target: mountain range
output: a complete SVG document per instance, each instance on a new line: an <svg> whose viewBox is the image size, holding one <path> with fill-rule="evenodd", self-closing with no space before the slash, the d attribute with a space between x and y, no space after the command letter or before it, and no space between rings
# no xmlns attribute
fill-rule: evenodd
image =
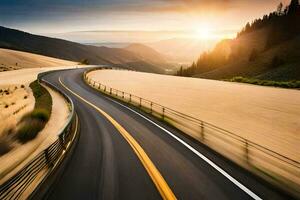
<svg viewBox="0 0 300 200"><path fill-rule="evenodd" d="M146 72L161 73L165 73L165 69L169 67L164 60L162 55L148 47L140 45L131 45L126 48L112 48L101 46L85 45L65 40L36 35L13 29L0 26L0 48L4 48L32 53L66 60L79 62L85 59L91 64L104 64L117 65L125 68L129 68Z"/></svg>

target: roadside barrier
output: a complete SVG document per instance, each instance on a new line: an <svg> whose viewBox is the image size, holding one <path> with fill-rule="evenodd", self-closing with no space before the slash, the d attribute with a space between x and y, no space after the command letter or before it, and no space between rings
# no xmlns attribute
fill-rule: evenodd
<svg viewBox="0 0 300 200"><path fill-rule="evenodd" d="M59 165L72 145L76 134L76 129L78 124L78 120L75 114L74 107L72 100L64 93L55 86L41 78L49 72L38 74L38 81L44 84L58 92L67 100L71 112L64 127L63 127L58 135L58 139L47 148L41 152L13 176L4 182L0 187L0 200L11 199L27 199L48 177Z"/></svg>
<svg viewBox="0 0 300 200"><path fill-rule="evenodd" d="M300 198L300 162L290 158L238 135L207 122L201 120L143 98L108 86L95 81L88 77L88 73L96 70L113 69L109 67L103 68L95 68L84 71L83 78L85 82L95 89L109 96L136 107L153 116L169 124L195 139L202 143L246 169L259 176L272 184L296 197Z"/></svg>

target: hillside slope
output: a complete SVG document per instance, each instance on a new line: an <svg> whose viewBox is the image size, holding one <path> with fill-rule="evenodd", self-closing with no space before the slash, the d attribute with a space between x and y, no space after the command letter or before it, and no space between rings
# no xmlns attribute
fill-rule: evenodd
<svg viewBox="0 0 300 200"><path fill-rule="evenodd" d="M276 11L264 16L263 18L254 20L251 24L249 23L238 33L236 38L231 40L223 41L217 44L215 48L210 52L202 54L198 60L190 67L186 69L182 69L176 74L183 76L189 76L213 79L231 79L234 77L242 76L248 79L255 79L277 81L291 81L300 80L300 4L294 3L288 6L283 10ZM223 50L228 48L228 52Z"/></svg>
<svg viewBox="0 0 300 200"><path fill-rule="evenodd" d="M299 118L300 112L300 95L299 91L276 88L260 87L252 85L211 80L180 77L142 73L138 72L110 70L98 70L88 74L89 77L103 84L144 98L181 112L214 124L273 150L296 160L300 160L300 154L298 153L300 136L298 133L300 128Z"/></svg>
<svg viewBox="0 0 300 200"><path fill-rule="evenodd" d="M61 66L70 66L78 64L75 62L58 59L50 57L43 56L35 54L18 51L11 50L5 49L0 49L0 72L3 71L8 71L17 69L30 68L52 67Z"/></svg>
<svg viewBox="0 0 300 200"><path fill-rule="evenodd" d="M143 44L133 43L124 48L124 49L133 53L142 61L128 63L131 67L136 69L140 71L139 68L142 66L147 66L147 68L151 69L153 68L162 71L161 73L170 73L167 71L172 71L175 69L176 65L172 64L168 58L165 58L165 56L152 48L148 46Z"/></svg>
<svg viewBox="0 0 300 200"><path fill-rule="evenodd" d="M60 39L52 38L30 34L25 32L20 31L3 27L0 26L0 48L4 48L28 52L56 58L79 62L84 59L88 59L90 64L121 64L133 62L140 62L141 60L138 56L131 52L124 49L117 48L99 47L81 44ZM147 69L146 64L145 67L141 66L142 71L151 72L156 72L158 73L162 71L151 71L154 69Z"/></svg>
<svg viewBox="0 0 300 200"><path fill-rule="evenodd" d="M235 76L240 76L257 78L261 79L281 81L296 80L300 80L300 35L295 38L281 43L267 50L263 50L263 47L266 40L263 40L262 37L257 37L258 34L264 36L261 31L249 34L243 36L244 41L240 43L239 39L234 40L231 44L233 49L235 43L243 44L239 47L245 47L245 50L240 50L242 56L234 62L231 62L223 66L211 71L205 73L193 75L197 77L215 79L224 79L231 78ZM250 49L258 49L260 52L255 60L251 61L249 59L251 53ZM272 66L275 57L281 58L284 61L277 66Z"/></svg>
<svg viewBox="0 0 300 200"><path fill-rule="evenodd" d="M140 58L145 61L149 61L157 63L165 63L166 61L164 57L159 53L155 50L150 47L147 46L142 44L134 43L124 48L126 50L134 53Z"/></svg>

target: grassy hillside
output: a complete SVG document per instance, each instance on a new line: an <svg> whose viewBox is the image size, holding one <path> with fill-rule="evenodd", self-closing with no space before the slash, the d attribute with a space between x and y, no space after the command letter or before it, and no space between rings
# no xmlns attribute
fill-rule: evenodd
<svg viewBox="0 0 300 200"><path fill-rule="evenodd" d="M134 43L135 44L131 44L123 49L134 53L142 59L142 60L149 61L157 63L165 63L166 61L164 57L159 53L155 50L150 47L146 46L146 45Z"/></svg>
<svg viewBox="0 0 300 200"><path fill-rule="evenodd" d="M249 61L250 52L247 53L239 59L234 62L229 63L224 66L208 72L194 75L196 77L208 78L213 79L224 79L231 78L235 76L240 76L271 80L282 81L296 80L300 80L300 36L299 36L291 40L286 41L267 50L261 52L254 61ZM282 58L283 62L276 66L272 66L272 63L275 57ZM250 48L256 44L252 43L249 47ZM251 35L247 39L252 40ZM247 37L247 35L243 36Z"/></svg>
<svg viewBox="0 0 300 200"><path fill-rule="evenodd" d="M88 74L89 77L103 84L144 98L181 112L214 124L273 150L296 160L300 160L300 155L298 151L300 136L298 132L300 126L299 122L300 110L300 92L296 90L290 90L267 87L260 87L252 85L202 79L179 77L127 71L113 70L98 70ZM199 128L194 128L195 135L199 137ZM232 148L234 146L231 142L228 148Z"/></svg>
<svg viewBox="0 0 300 200"><path fill-rule="evenodd" d="M167 62L168 59L163 55L152 48L146 45L135 43L133 43L124 48L124 49L133 53L138 56L138 58L142 61L134 62L130 62L126 64L130 68L137 69L135 70L141 71L140 67L144 66L147 66L147 69L161 73L167 73L166 70L168 69L173 70L176 66Z"/></svg>
<svg viewBox="0 0 300 200"><path fill-rule="evenodd" d="M30 53L5 49L0 49L0 72L3 71L8 71L17 69L30 68L50 67L63 66L70 66L75 65L78 63L59 59L53 58Z"/></svg>
<svg viewBox="0 0 300 200"><path fill-rule="evenodd" d="M0 26L0 48L3 48L16 50L33 53L56 58L73 61L79 62L84 59L88 60L90 64L124 64L134 62L138 62L142 61L139 56L138 56L132 52L119 48L97 47L96 46L84 45L77 43L59 39L35 35L20 31L3 27ZM159 72L157 71L151 71L151 69L147 69L147 65L139 67L144 71Z"/></svg>
<svg viewBox="0 0 300 200"><path fill-rule="evenodd" d="M202 54L198 60L191 67L179 71L177 75L214 79L230 79L241 76L247 79L254 79L278 81L287 81L300 80L300 5L295 5L294 7L288 6L284 10L271 13L260 19L254 20L251 24L247 24L235 39L223 41L217 44L215 48L210 52Z"/></svg>

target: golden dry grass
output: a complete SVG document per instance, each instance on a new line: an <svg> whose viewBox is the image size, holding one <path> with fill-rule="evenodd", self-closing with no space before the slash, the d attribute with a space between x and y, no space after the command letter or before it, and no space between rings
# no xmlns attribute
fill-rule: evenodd
<svg viewBox="0 0 300 200"><path fill-rule="evenodd" d="M50 67L61 66L69 66L76 65L76 63L75 62L63 60L45 56L29 53L24 52L5 49L0 49L0 72L3 71L8 71L17 69L32 68Z"/></svg>
<svg viewBox="0 0 300 200"><path fill-rule="evenodd" d="M1 120L0 127L0 137L2 136L1 135L4 131L15 127L17 123L21 118L23 115L33 110L34 104L35 101L30 88L28 86L24 86L22 89L20 84L16 85L0 85L0 122ZM8 91L10 93L5 93L4 91Z"/></svg>
<svg viewBox="0 0 300 200"><path fill-rule="evenodd" d="M13 71L0 72L0 90L8 90L11 92L7 96L3 91L0 95L0 120L4 122L0 124L0 137L4 130L13 127L15 127L17 123L24 114L33 110L34 104L34 98L31 90L29 87L29 83L36 80L38 73L44 72L50 70L62 69L67 67L47 67L43 68L35 68L15 70ZM25 89L21 88L21 85L24 85ZM24 96L28 96L25 100ZM4 107L8 104L8 108ZM19 110L16 114L13 113ZM14 88L17 87L17 90Z"/></svg>
<svg viewBox="0 0 300 200"><path fill-rule="evenodd" d="M0 157L0 163L6 163L0 166L0 183L5 181L20 169L36 155L50 145L53 141L57 139L57 135L65 123L69 114L68 107L63 97L59 94L48 88L47 88L51 95L53 102L51 117L43 130L39 133L38 137L33 140L22 145L18 144L13 144L13 149L9 152ZM14 90L15 86L20 87L20 85L24 85L25 89L18 89L6 96L0 97L0 101L5 103L0 104L0 120L6 123L0 123L0 137L4 130L10 127L15 127L20 119L24 114L33 110L35 101L30 88L29 87L29 83L36 80L38 73L44 72L50 70L63 69L67 67L47 67L43 68L38 68L14 70L15 71L0 72L0 88ZM24 105L28 105L15 115L13 113ZM10 104L15 101L15 104L3 109L3 107L6 103ZM24 95L28 95L28 99L24 99Z"/></svg>
<svg viewBox="0 0 300 200"><path fill-rule="evenodd" d="M14 174L24 166L35 156L55 141L58 137L58 135L62 129L68 117L70 112L65 100L61 95L47 87L46 87L51 95L53 102L52 113L48 122L45 127L38 135L35 139L26 143L22 145L18 144L9 152L0 157L0 163L6 163L0 166L0 183L2 183ZM32 101L34 102L34 97ZM14 121L9 123L14 123Z"/></svg>
<svg viewBox="0 0 300 200"><path fill-rule="evenodd" d="M160 75L128 71L110 70L101 70L88 73L89 77L111 87L128 92L192 116L211 123L237 134L243 137L298 161L300 161L299 147L300 135L300 94L299 90L281 89L277 88L257 86L251 85L210 80L189 78Z"/></svg>

